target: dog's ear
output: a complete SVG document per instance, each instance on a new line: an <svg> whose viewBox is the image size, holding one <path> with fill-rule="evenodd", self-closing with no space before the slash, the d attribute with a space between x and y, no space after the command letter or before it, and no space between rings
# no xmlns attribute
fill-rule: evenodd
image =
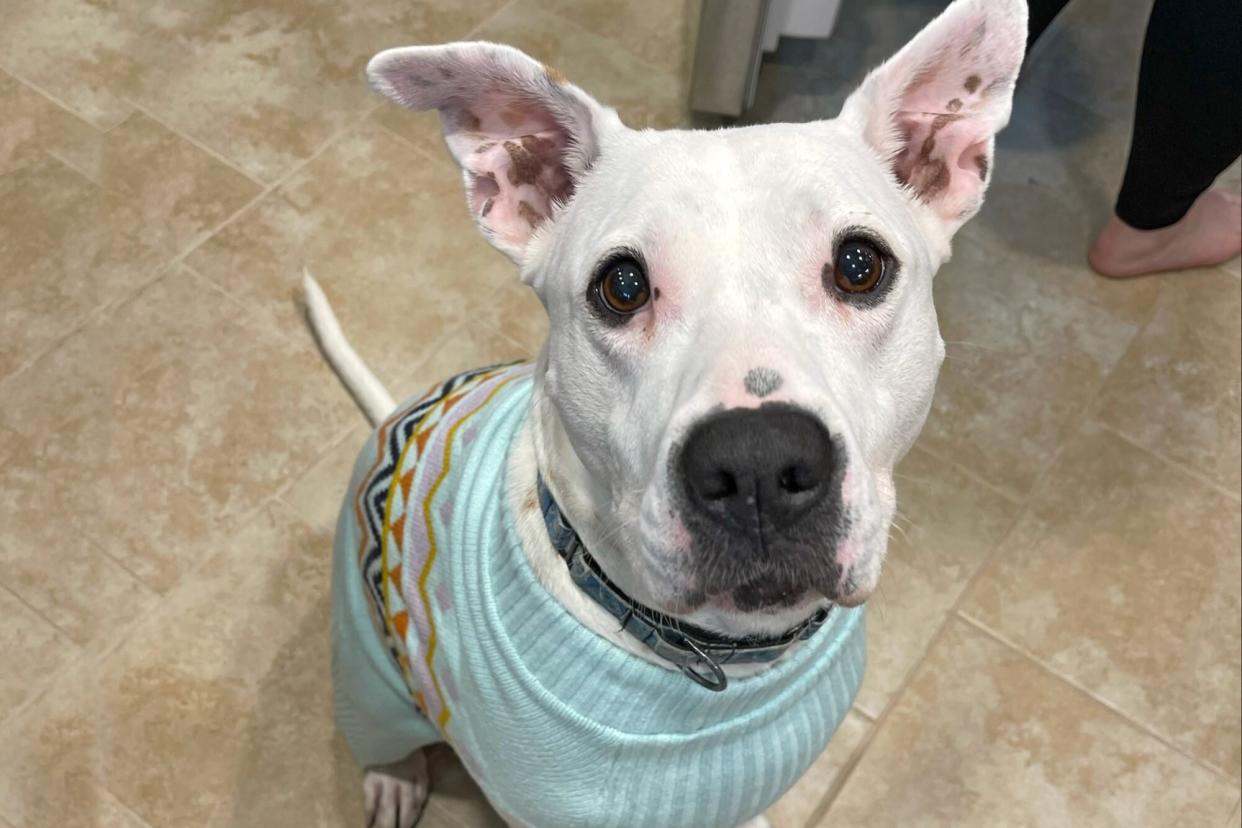
<svg viewBox="0 0 1242 828"><path fill-rule="evenodd" d="M570 199L581 176L588 171L598 155L603 133L622 126L614 110L604 107L557 72L511 47L481 41L390 49L375 55L366 69L373 88L412 110L438 109L448 149L463 170L468 206L483 233L495 247L520 263L533 233Z"/></svg>
<svg viewBox="0 0 1242 828"><path fill-rule="evenodd" d="M866 141L889 166L897 179L941 221L947 238L979 210L992 166L994 135L1008 123L1014 87L1024 54L1027 31L1026 0L956 0L897 54L870 74L842 107L841 118L860 129Z"/></svg>

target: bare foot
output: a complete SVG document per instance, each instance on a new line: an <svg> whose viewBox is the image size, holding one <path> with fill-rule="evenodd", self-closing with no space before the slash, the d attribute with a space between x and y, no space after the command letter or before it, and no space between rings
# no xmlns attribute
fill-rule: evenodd
<svg viewBox="0 0 1242 828"><path fill-rule="evenodd" d="M1094 270L1104 276L1124 278L1154 273L1220 264L1236 256L1242 248L1242 197L1234 193L1218 190L1208 190L1200 196L1181 220L1168 227L1148 231L1136 230L1113 216L1102 230L1088 253L1088 260Z"/></svg>

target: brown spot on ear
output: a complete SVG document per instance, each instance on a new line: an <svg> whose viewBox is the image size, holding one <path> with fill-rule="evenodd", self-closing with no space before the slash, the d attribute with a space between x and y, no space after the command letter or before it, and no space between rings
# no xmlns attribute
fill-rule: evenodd
<svg viewBox="0 0 1242 828"><path fill-rule="evenodd" d="M532 229L536 228L542 221L544 216L532 207L528 202L521 200L518 204L518 212L521 217L526 220L529 225Z"/></svg>
<svg viewBox="0 0 1242 828"><path fill-rule="evenodd" d="M478 131L481 126L480 119L474 114L467 110L463 110L460 120L463 127L468 131Z"/></svg>
<svg viewBox="0 0 1242 828"><path fill-rule="evenodd" d="M544 166L558 166L561 160L560 153L556 143L550 139L528 134L521 137L521 146L534 156Z"/></svg>
<svg viewBox="0 0 1242 828"><path fill-rule="evenodd" d="M534 184L537 180L542 164L528 151L522 146L512 141L505 141L503 145L510 158L511 162L508 173L508 178L511 184L518 186L525 184Z"/></svg>
<svg viewBox="0 0 1242 828"><path fill-rule="evenodd" d="M979 87L982 81L978 75L972 74L965 81L964 86L967 92L973 94Z"/></svg>
<svg viewBox="0 0 1242 828"><path fill-rule="evenodd" d="M959 120L964 116L945 113L942 113L935 116L931 123L930 128L933 135L950 123Z"/></svg>
<svg viewBox="0 0 1242 828"><path fill-rule="evenodd" d="M929 201L942 190L948 186L950 177L948 169L944 161L938 159L928 164L924 169L921 178L920 194L924 199Z"/></svg>
<svg viewBox="0 0 1242 828"><path fill-rule="evenodd" d="M958 98L954 98L947 102L946 107L951 113L956 113L962 108L962 101Z"/></svg>
<svg viewBox="0 0 1242 828"><path fill-rule="evenodd" d="M489 151L495 146L495 142L483 142L474 150L475 154L483 154Z"/></svg>
<svg viewBox="0 0 1242 828"><path fill-rule="evenodd" d="M920 150L919 159L925 161L930 158L931 153L935 147L935 134L934 130L925 140Z"/></svg>
<svg viewBox="0 0 1242 828"><path fill-rule="evenodd" d="M989 164L988 159L985 154L979 154L974 157L974 162L978 170L979 174L981 180L986 181L987 179L989 168Z"/></svg>
<svg viewBox="0 0 1242 828"><path fill-rule="evenodd" d="M494 198L488 198L485 202L480 212L480 217L486 217L490 212L494 205Z"/></svg>
<svg viewBox="0 0 1242 828"><path fill-rule="evenodd" d="M548 79L553 83L559 85L567 83L567 79L564 74L554 67L544 64L543 66L543 70Z"/></svg>

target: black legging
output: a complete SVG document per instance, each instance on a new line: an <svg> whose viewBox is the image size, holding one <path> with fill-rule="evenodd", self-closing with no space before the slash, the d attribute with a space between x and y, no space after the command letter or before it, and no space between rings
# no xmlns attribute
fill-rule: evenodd
<svg viewBox="0 0 1242 828"><path fill-rule="evenodd" d="M1182 218L1196 199L1242 151L1242 0L1155 0L1147 27L1140 66L1132 140L1125 174L1115 208L1117 217L1134 228L1148 230L1169 226ZM1028 49L1070 0L1030 0Z"/></svg>

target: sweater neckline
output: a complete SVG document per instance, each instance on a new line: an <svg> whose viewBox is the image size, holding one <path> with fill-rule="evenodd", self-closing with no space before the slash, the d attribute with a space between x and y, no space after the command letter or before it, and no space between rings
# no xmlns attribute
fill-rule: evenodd
<svg viewBox="0 0 1242 828"><path fill-rule="evenodd" d="M679 672L638 658L581 624L538 581L519 542L505 484L512 441L525 419L533 381L527 377L519 382L481 441L505 441L488 466L487 482L479 472L461 491L472 513L480 516L479 538L490 535L497 543L465 543L470 556L483 559L467 562L463 572L471 582L471 600L466 603L477 643L495 671L503 671L508 685L525 702L541 705L546 713L619 738L652 737L676 739L730 730L755 728L795 707L807 695L836 683L824 681L861 620L861 610L836 607L817 634L770 667L751 676L732 678L724 692L713 692L689 681Z"/></svg>

